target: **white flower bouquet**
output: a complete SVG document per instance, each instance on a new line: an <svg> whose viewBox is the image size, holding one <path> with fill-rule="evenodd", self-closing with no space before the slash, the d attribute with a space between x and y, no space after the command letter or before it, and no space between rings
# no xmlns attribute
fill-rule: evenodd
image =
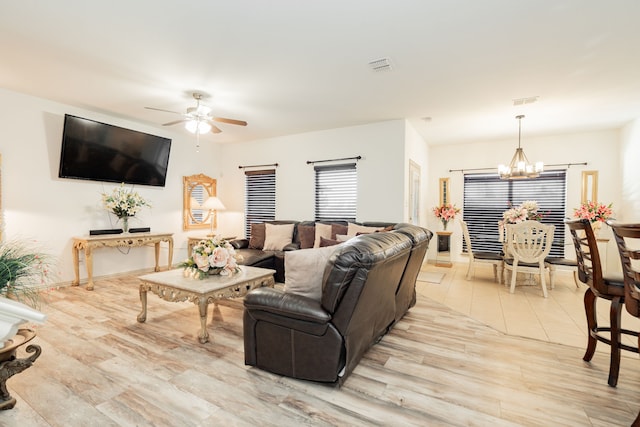
<svg viewBox="0 0 640 427"><path fill-rule="evenodd" d="M102 193L102 200L103 206L117 216L118 218L131 217L135 216L143 207L151 207L151 204L143 198L135 191L126 189L123 182L119 187L115 187L111 193Z"/></svg>
<svg viewBox="0 0 640 427"><path fill-rule="evenodd" d="M185 269L185 276L190 275L195 278L203 278L207 275L212 275L217 274L230 276L241 271L238 262L238 257L232 245L228 242L215 237L212 239L202 240L192 248L192 256L179 265Z"/></svg>

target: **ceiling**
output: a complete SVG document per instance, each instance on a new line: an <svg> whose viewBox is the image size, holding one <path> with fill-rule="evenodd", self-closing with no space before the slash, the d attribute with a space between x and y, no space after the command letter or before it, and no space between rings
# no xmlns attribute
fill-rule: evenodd
<svg viewBox="0 0 640 427"><path fill-rule="evenodd" d="M248 121L248 127L220 124L223 133L206 135L211 141L234 142L403 118L408 118L430 145L517 137L517 114L526 114L522 124L524 145L526 136L618 128L640 116L640 1L634 0L437 0L334 0L312 1L290 0L182 0L113 0L108 2L23 0L2 2L0 9L0 87L123 118L156 125L177 119L175 115L143 108L147 106L182 112L194 104L192 91L208 93L205 103L213 108L213 115ZM390 59L391 70L373 72L368 63L383 58ZM534 103L514 107L514 99L538 97Z"/></svg>

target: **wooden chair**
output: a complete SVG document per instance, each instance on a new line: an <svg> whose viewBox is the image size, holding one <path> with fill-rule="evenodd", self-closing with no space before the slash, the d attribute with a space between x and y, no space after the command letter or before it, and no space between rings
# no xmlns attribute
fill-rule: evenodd
<svg viewBox="0 0 640 427"><path fill-rule="evenodd" d="M522 273L539 274L540 278L540 283L544 297L547 298L547 289L545 279L545 274L548 269L545 260L551 249L555 227L552 225L546 225L536 221L529 220L514 224L507 224L506 229L506 237L509 256L504 259L504 264L505 270L510 272L511 281L510 292L514 294L517 277L517 273Z"/></svg>
<svg viewBox="0 0 640 427"><path fill-rule="evenodd" d="M579 280L589 286L584 295L584 303L589 335L587 348L582 360L590 361L595 353L597 341L603 342L610 346L610 362L608 383L612 388L617 385L620 363L620 350L638 351L634 348L621 343L621 333L636 335L638 334L621 328L621 310L625 300L624 283L622 277L609 276L603 277L596 237L589 221L584 219L565 221L571 233L577 257ZM611 301L609 326L602 327L598 326L596 304L598 297Z"/></svg>
<svg viewBox="0 0 640 427"><path fill-rule="evenodd" d="M461 227L463 231L463 235L465 240L469 259L469 264L466 277L468 281L474 276L475 266L476 263L488 263L493 265L494 279L499 283L503 283L503 278L504 264L502 255L497 253L489 252L474 251L472 247L471 240L466 222L461 220L460 221Z"/></svg>
<svg viewBox="0 0 640 427"><path fill-rule="evenodd" d="M625 307L628 313L636 318L640 318L640 268L638 264L640 257L640 230L640 224L624 224L608 221L613 231L621 260L624 284L624 301ZM640 413L639 412L632 426L640 426ZM634 350L640 353L640 339L638 339L638 347ZM631 261L635 261L635 266ZM634 335L639 336L635 332ZM634 250L630 246L635 248Z"/></svg>

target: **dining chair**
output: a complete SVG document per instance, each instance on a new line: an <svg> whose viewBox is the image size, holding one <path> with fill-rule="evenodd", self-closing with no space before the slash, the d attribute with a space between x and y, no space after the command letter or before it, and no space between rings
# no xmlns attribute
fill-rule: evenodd
<svg viewBox="0 0 640 427"><path fill-rule="evenodd" d="M617 246L621 261L622 267L624 286L624 304L627 312L632 316L640 319L640 224L624 224L613 221L607 221L607 223L612 229ZM632 425L635 426L640 426L640 412ZM632 351L640 353L640 340L638 340L638 347ZM635 331L630 333L638 338L638 333Z"/></svg>
<svg viewBox="0 0 640 427"><path fill-rule="evenodd" d="M610 275L604 276L601 264L597 241L589 220L581 219L564 221L570 231L575 248L578 266L578 276L580 281L589 286L584 295L584 304L588 330L588 345L582 360L589 362L595 353L597 342L603 342L610 346L610 362L608 384L613 387L617 386L620 364L620 349L638 352L635 348L622 343L621 338L622 334L638 335L633 332L621 328L622 307L625 302L624 280L621 276ZM609 326L598 326L596 306L598 298L610 300L609 321Z"/></svg>
<svg viewBox="0 0 640 427"><path fill-rule="evenodd" d="M462 229L469 259L469 264L466 276L467 280L470 280L474 276L476 263L487 263L493 265L494 280L499 283L503 283L503 276L504 266L502 254L485 251L474 251L472 246L471 239L466 221L460 220L460 224Z"/></svg>
<svg viewBox="0 0 640 427"><path fill-rule="evenodd" d="M514 293L518 273L538 274L540 278L540 284L544 297L547 298L547 290L545 278L545 274L549 269L545 262L545 258L548 256L551 249L555 227L552 225L546 225L536 221L529 220L514 224L506 224L506 237L509 256L504 258L504 269L510 273L510 293Z"/></svg>

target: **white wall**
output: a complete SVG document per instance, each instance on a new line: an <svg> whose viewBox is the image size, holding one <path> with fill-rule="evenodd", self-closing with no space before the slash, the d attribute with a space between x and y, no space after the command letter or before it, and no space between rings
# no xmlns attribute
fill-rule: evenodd
<svg viewBox="0 0 640 427"><path fill-rule="evenodd" d="M567 172L567 216L572 217L574 208L580 205L582 170L595 170L599 171L598 192L600 202L613 203L614 214L622 213L624 208L620 183L620 158L619 154L620 140L620 131L610 130L540 137L523 137L522 146L529 160L533 162L542 160L549 170L553 164L587 162L588 166L571 166ZM430 146L429 165L429 182L434 189L440 177L451 177L451 201L459 208L463 208L463 172L449 172L450 169L496 168L498 163L508 164L517 146L517 140L484 142L483 143ZM452 239L452 257L459 262L467 259L461 254L462 242L462 235L459 224L455 223L452 229L455 233ZM612 239L607 248L607 265L613 268L617 267L616 249ZM431 212L428 219L428 228L435 231L443 229ZM435 191L429 193L428 208L438 205L439 194ZM571 246L567 245L564 250L567 257L576 258ZM435 243L430 246L428 257L434 260L436 252ZM609 229L605 226L603 233L605 237L612 237ZM570 242L570 236L566 233L566 243Z"/></svg>
<svg viewBox="0 0 640 427"><path fill-rule="evenodd" d="M208 137L202 140L199 155L195 150L195 139L183 132L131 122L114 117L0 89L0 153L2 157L2 186L3 240L23 239L32 240L46 252L58 259L60 282L69 282L73 277L71 252L72 236L88 235L90 229L116 228L115 217L101 207L101 193L112 190L115 184L57 178L64 118L67 113L135 130L173 138L166 187L138 186L134 187L144 198L152 202L153 209L146 209L129 223L133 227L151 227L152 231L174 233L175 247L174 262L180 262L186 255L186 235L182 229L182 176L200 173L212 176L217 174L217 148ZM119 251L113 248L94 250L94 276L98 276L150 268L154 265L154 250L145 247ZM162 244L161 262L166 263L167 257L166 245ZM82 278L87 278L84 262L80 269Z"/></svg>
<svg viewBox="0 0 640 427"><path fill-rule="evenodd" d="M314 166L305 162L319 160L363 156L357 163L358 179L357 221L382 221L399 222L404 220L405 168L404 139L405 135L405 120L394 120L379 123L326 130L272 138L237 144L225 144L221 146L222 172L220 176L219 195L228 210L239 216L244 211L244 171L237 166L279 163L276 172L276 219L314 220ZM234 223L236 228L225 230L223 234L244 235L243 222Z"/></svg>

